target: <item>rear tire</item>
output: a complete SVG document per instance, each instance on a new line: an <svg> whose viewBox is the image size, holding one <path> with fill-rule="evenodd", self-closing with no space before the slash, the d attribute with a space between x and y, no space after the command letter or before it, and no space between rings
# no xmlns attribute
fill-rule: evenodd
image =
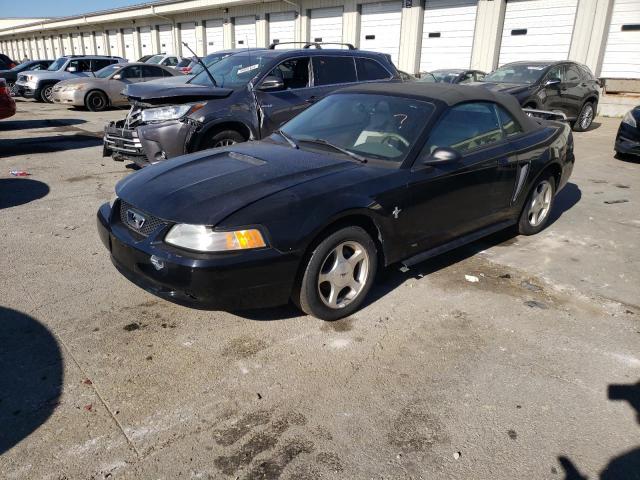
<svg viewBox="0 0 640 480"><path fill-rule="evenodd" d="M89 111L96 112L100 112L105 110L109 106L109 102L107 96L103 92L99 91L93 91L88 93L85 99L85 106Z"/></svg>
<svg viewBox="0 0 640 480"><path fill-rule="evenodd" d="M236 143L240 143L246 141L245 137L238 132L234 130L224 130L219 132L218 132L205 142L203 148L206 149L223 147L232 145Z"/></svg>
<svg viewBox="0 0 640 480"><path fill-rule="evenodd" d="M572 127L574 131L579 132L583 132L587 130L591 125L595 116L597 104L593 102L589 101L584 104L581 110Z"/></svg>
<svg viewBox="0 0 640 480"><path fill-rule="evenodd" d="M39 99L43 102L49 103L53 103L53 84L43 86L40 90L39 95Z"/></svg>
<svg viewBox="0 0 640 480"><path fill-rule="evenodd" d="M302 277L292 299L304 312L322 320L331 321L348 316L360 308L372 286L376 275L378 259L375 243L366 231L360 227L350 226L336 231L330 234L316 245L306 260Z"/></svg>
<svg viewBox="0 0 640 480"><path fill-rule="evenodd" d="M518 230L521 235L533 235L538 233L545 228L549 220L554 203L556 187L554 176L548 176L542 178L537 181L528 196L520 217L518 225Z"/></svg>

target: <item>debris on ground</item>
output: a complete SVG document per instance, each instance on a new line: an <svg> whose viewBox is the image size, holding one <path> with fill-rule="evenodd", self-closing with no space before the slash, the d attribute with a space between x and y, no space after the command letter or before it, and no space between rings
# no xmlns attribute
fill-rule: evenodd
<svg viewBox="0 0 640 480"><path fill-rule="evenodd" d="M521 286L526 289L532 291L536 292L540 292L544 289L543 288L527 280L525 280L521 282Z"/></svg>
<svg viewBox="0 0 640 480"><path fill-rule="evenodd" d="M85 411L91 412L92 410L92 404L88 404L83 407Z"/></svg>
<svg viewBox="0 0 640 480"><path fill-rule="evenodd" d="M20 177L30 176L31 175L29 172L22 170L12 170L8 173L13 176Z"/></svg>
<svg viewBox="0 0 640 480"><path fill-rule="evenodd" d="M92 381L89 379L87 378L83 380L82 383L86 385L92 385Z"/></svg>
<svg viewBox="0 0 640 480"><path fill-rule="evenodd" d="M453 457L453 458L457 460L458 459L461 457L461 452L457 451L458 452L454 452Z"/></svg>
<svg viewBox="0 0 640 480"><path fill-rule="evenodd" d="M510 279L511 277L512 276L508 273L500 275L500 278L503 279Z"/></svg>
<svg viewBox="0 0 640 480"><path fill-rule="evenodd" d="M140 324L138 323L131 323L126 325L122 328L126 331L132 331L140 329Z"/></svg>
<svg viewBox="0 0 640 480"><path fill-rule="evenodd" d="M603 202L606 204L615 204L626 203L630 200L624 199L620 199L616 200L609 200Z"/></svg>
<svg viewBox="0 0 640 480"><path fill-rule="evenodd" d="M524 305L529 306L527 307L533 308L548 309L547 305L541 302L533 300L528 301L524 302Z"/></svg>
<svg viewBox="0 0 640 480"><path fill-rule="evenodd" d="M476 283L479 282L479 278L477 276L471 275L465 275L465 280L472 283Z"/></svg>

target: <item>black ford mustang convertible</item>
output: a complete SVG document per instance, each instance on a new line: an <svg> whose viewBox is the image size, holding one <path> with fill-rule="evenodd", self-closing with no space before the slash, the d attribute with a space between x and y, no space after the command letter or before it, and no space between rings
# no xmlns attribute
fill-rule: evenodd
<svg viewBox="0 0 640 480"><path fill-rule="evenodd" d="M116 267L134 283L162 297L180 303L209 308L234 309L282 304L292 300L306 313L331 321L350 314L362 305L379 268L401 262L408 266L514 224L521 234L536 234L547 224L556 194L566 183L574 167L573 140L569 125L527 117L513 97L475 87L421 83L359 85L331 94L298 115L266 139L187 155L140 170L119 182L116 199L98 209L98 229Z"/></svg>

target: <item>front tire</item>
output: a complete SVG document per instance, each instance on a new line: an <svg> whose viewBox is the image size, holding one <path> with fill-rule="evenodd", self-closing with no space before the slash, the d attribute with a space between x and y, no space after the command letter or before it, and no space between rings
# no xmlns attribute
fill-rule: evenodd
<svg viewBox="0 0 640 480"><path fill-rule="evenodd" d="M109 103L107 96L103 92L97 91L93 91L88 93L85 99L85 105L88 110L94 112L99 112L103 111L108 107Z"/></svg>
<svg viewBox="0 0 640 480"><path fill-rule="evenodd" d="M205 142L204 149L216 148L228 146L238 143L244 142L246 139L238 132L234 130L224 130L214 134L209 140Z"/></svg>
<svg viewBox="0 0 640 480"><path fill-rule="evenodd" d="M322 320L332 321L348 316L360 308L372 286L376 275L378 259L376 245L367 232L360 227L352 226L335 231L319 242L308 257L298 290L294 295L293 301L306 313Z"/></svg>
<svg viewBox="0 0 640 480"><path fill-rule="evenodd" d="M576 120L573 125L573 130L577 132L583 132L587 130L591 125L595 116L596 108L596 104L592 102L586 102L583 106Z"/></svg>
<svg viewBox="0 0 640 480"><path fill-rule="evenodd" d="M53 84L49 84L51 85L46 85L42 87L39 93L39 97L42 102L51 103L53 103Z"/></svg>
<svg viewBox="0 0 640 480"><path fill-rule="evenodd" d="M523 235L533 235L538 233L545 228L549 220L555 198L555 192L556 188L554 176L549 176L538 180L529 194L519 220L518 229L519 233Z"/></svg>

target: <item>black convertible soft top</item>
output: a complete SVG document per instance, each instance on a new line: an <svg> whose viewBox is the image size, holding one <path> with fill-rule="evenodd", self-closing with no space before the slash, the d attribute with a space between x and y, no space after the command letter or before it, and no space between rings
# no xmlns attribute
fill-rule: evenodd
<svg viewBox="0 0 640 480"><path fill-rule="evenodd" d="M450 106L471 101L489 101L497 103L506 109L519 123L525 131L540 129L540 124L524 113L518 101L511 95L494 92L482 87L441 83L407 82L405 83L375 83L361 84L345 88L332 93L361 93L378 94L398 96L430 101L435 104Z"/></svg>

